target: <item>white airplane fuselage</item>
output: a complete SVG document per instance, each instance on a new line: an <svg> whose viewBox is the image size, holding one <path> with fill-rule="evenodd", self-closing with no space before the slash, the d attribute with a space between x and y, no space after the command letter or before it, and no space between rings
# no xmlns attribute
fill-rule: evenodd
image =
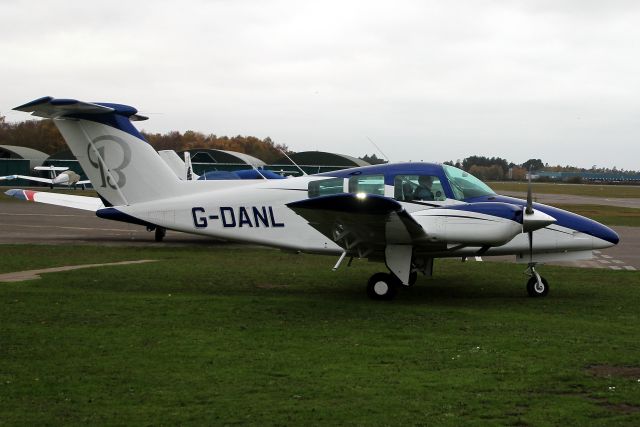
<svg viewBox="0 0 640 427"><path fill-rule="evenodd" d="M121 206L116 209L126 214L169 229L234 241L265 245L291 250L312 253L338 254L345 250L329 238L310 226L308 222L285 205L307 197L309 182L327 178L316 176L306 176L279 180L239 181L194 181L182 183L197 193L159 202L150 202L129 206ZM401 202L403 206L428 233L431 242L466 242L467 246L451 251L433 252L435 257L450 257L471 256L477 253L483 242L504 239L507 243L487 249L485 256L498 255L521 254L529 250L529 242L520 224L505 219L496 224L490 222L468 218L435 218L429 215L435 208L426 208L409 203ZM612 246L612 242L556 224L537 230L533 248L534 252L558 253L588 251ZM432 202L443 206L462 205L466 202L448 199L440 202ZM385 193L393 195L393 187L385 185ZM505 233L506 228L506 235L499 239L495 233ZM548 206L536 203L537 208ZM519 200L524 206L525 200Z"/></svg>

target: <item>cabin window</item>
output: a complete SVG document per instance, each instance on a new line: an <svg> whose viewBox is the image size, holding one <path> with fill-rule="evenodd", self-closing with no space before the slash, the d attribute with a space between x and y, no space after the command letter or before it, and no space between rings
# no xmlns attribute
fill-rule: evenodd
<svg viewBox="0 0 640 427"><path fill-rule="evenodd" d="M394 181L394 198L399 201L411 201L415 200L426 201L444 201L446 197L439 177L430 175L397 175Z"/></svg>
<svg viewBox="0 0 640 427"><path fill-rule="evenodd" d="M343 188L344 182L343 178L330 178L332 179L327 179L315 181L310 182L308 188L308 194L309 198L338 194L342 193L344 192Z"/></svg>
<svg viewBox="0 0 640 427"><path fill-rule="evenodd" d="M349 184L348 188L350 193L364 193L371 194L380 195L384 196L384 175L358 175L356 176L352 176L349 180Z"/></svg>
<svg viewBox="0 0 640 427"><path fill-rule="evenodd" d="M454 193L455 198L459 200L490 195L494 195L495 193L492 189L480 180L467 172L448 165L443 165L443 168L448 178L451 187Z"/></svg>

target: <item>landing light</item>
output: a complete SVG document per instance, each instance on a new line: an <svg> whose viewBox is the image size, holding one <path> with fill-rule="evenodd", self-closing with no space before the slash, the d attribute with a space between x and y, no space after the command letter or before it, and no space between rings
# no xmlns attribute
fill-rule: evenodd
<svg viewBox="0 0 640 427"><path fill-rule="evenodd" d="M367 196L366 193L363 193L361 192L356 194L357 199L363 200L366 199Z"/></svg>

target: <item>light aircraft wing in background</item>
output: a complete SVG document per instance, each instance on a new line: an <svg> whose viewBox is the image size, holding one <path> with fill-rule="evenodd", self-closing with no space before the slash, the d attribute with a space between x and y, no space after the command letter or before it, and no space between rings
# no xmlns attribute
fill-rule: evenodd
<svg viewBox="0 0 640 427"><path fill-rule="evenodd" d="M72 208L90 211L94 212L105 207L101 199L97 197L80 196L74 195L17 189L12 189L5 192L6 195L12 197L23 200L41 203Z"/></svg>
<svg viewBox="0 0 640 427"><path fill-rule="evenodd" d="M91 184L90 180L85 180L72 182L73 179L69 180L69 175L65 174L61 174L54 178L53 179L37 177L21 175L12 175L0 177L0 180L9 180L22 179L37 182L45 183L51 185L82 185Z"/></svg>

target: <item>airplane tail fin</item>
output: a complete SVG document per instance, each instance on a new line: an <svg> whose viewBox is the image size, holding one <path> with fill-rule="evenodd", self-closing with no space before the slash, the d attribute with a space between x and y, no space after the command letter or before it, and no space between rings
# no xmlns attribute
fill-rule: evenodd
<svg viewBox="0 0 640 427"><path fill-rule="evenodd" d="M91 103L70 99L57 99L50 97L44 97L13 109L28 112L35 116L53 119L69 147L78 160L97 192L112 205L127 205L161 199L179 195L179 179L133 125L132 121L146 120L146 117L138 115L136 109L125 105L106 103Z"/></svg>

